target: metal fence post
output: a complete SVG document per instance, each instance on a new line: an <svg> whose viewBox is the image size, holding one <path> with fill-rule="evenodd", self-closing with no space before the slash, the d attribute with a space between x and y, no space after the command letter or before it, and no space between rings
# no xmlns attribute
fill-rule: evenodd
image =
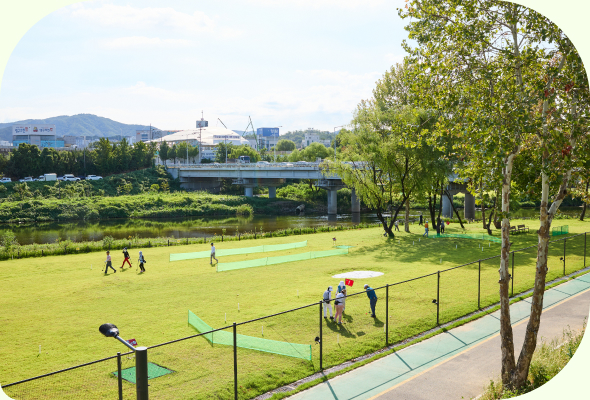
<svg viewBox="0 0 590 400"><path fill-rule="evenodd" d="M135 348L136 366L136 380L137 400L148 400L148 356L147 352L148 348L144 346L140 346Z"/></svg>
<svg viewBox="0 0 590 400"><path fill-rule="evenodd" d="M322 311L323 303L321 300L319 303L319 350L320 356L319 354L320 371L324 370L323 369L323 334L322 330L323 326L322 319Z"/></svg>
<svg viewBox="0 0 590 400"><path fill-rule="evenodd" d="M511 297L513 296L514 284L514 261L515 253L513 250L512 255L512 268L511 285Z"/></svg>
<svg viewBox="0 0 590 400"><path fill-rule="evenodd" d="M563 273L564 277L566 273L565 265L566 267L566 245L567 239L564 239L563 259Z"/></svg>
<svg viewBox="0 0 590 400"><path fill-rule="evenodd" d="M440 271L438 271L437 274L437 327L439 324L439 314L440 298L439 294L440 284Z"/></svg>
<svg viewBox="0 0 590 400"><path fill-rule="evenodd" d="M386 287L386 310L385 317L386 319L385 324L386 328L385 337L385 345L388 346L388 342L389 324L389 317L388 313L389 309L389 284L387 284Z"/></svg>
<svg viewBox="0 0 590 400"><path fill-rule="evenodd" d="M480 304L480 295L481 277L481 260L482 259L478 260L478 309L481 309Z"/></svg>
<svg viewBox="0 0 590 400"><path fill-rule="evenodd" d="M584 234L584 241L585 239L584 246L584 267L586 267L586 231Z"/></svg>
<svg viewBox="0 0 590 400"><path fill-rule="evenodd" d="M233 324L233 339L234 361L234 396L235 400L238 400L238 392L237 363L237 327L235 321Z"/></svg>
<svg viewBox="0 0 590 400"><path fill-rule="evenodd" d="M122 383L121 354L120 352L117 352L117 361L118 381L118 398L119 400L123 400Z"/></svg>

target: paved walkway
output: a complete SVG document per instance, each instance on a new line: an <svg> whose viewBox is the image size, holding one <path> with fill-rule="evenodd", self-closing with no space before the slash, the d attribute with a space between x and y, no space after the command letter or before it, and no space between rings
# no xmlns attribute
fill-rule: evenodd
<svg viewBox="0 0 590 400"><path fill-rule="evenodd" d="M479 395L491 379L498 379L500 370L499 310L484 317L436 336L306 390L289 398L293 400L337 400L434 399L468 399ZM560 335L568 325L573 329L580 329L590 308L590 273L546 291L539 338L543 337L549 340ZM530 298L511 305L511 320L513 324L516 357L518 357L530 311Z"/></svg>

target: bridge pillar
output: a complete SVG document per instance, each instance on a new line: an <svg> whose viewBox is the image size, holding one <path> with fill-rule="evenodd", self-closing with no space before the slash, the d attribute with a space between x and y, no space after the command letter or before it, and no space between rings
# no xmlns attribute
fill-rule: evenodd
<svg viewBox="0 0 590 400"><path fill-rule="evenodd" d="M357 196L354 188L352 189L351 190L351 212L354 213L360 213L360 200Z"/></svg>
<svg viewBox="0 0 590 400"><path fill-rule="evenodd" d="M452 218L453 214L452 203L451 203L453 196L454 195L450 195L451 199L450 201L446 194L443 194L442 203L442 214L443 216L448 218Z"/></svg>
<svg viewBox="0 0 590 400"><path fill-rule="evenodd" d="M276 187L274 186L270 186L268 187L269 193L269 198L276 198Z"/></svg>
<svg viewBox="0 0 590 400"><path fill-rule="evenodd" d="M337 188L332 188L328 189L328 215L336 215L337 213Z"/></svg>
<svg viewBox="0 0 590 400"><path fill-rule="evenodd" d="M467 192L465 194L464 214L464 218L467 219L475 219L475 198L471 193Z"/></svg>
<svg viewBox="0 0 590 400"><path fill-rule="evenodd" d="M253 186L246 186L245 189L245 196L248 197L253 197Z"/></svg>

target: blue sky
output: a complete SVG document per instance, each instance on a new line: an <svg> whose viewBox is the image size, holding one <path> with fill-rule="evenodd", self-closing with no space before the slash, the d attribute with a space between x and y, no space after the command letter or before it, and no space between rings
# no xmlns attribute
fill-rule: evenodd
<svg viewBox="0 0 590 400"><path fill-rule="evenodd" d="M83 113L91 113L126 123L151 124L164 129L185 129L193 127L201 112L214 125L219 117L231 129L245 129L250 114L255 127L282 126L281 131L313 127L332 131L334 127L348 123L354 109L361 99L368 98L375 83L390 66L404 57L400 42L407 36L395 9L404 5L404 0L300 0L296 1L252 0L212 2L198 1L106 1L78 3L61 9L44 18L25 34L11 55L4 73L0 95L0 122Z"/></svg>

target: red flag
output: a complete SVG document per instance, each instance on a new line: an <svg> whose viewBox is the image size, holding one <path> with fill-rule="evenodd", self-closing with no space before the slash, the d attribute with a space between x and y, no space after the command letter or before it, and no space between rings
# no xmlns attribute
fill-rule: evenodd
<svg viewBox="0 0 590 400"><path fill-rule="evenodd" d="M345 279L345 285L352 287L354 283L354 281L350 279Z"/></svg>

